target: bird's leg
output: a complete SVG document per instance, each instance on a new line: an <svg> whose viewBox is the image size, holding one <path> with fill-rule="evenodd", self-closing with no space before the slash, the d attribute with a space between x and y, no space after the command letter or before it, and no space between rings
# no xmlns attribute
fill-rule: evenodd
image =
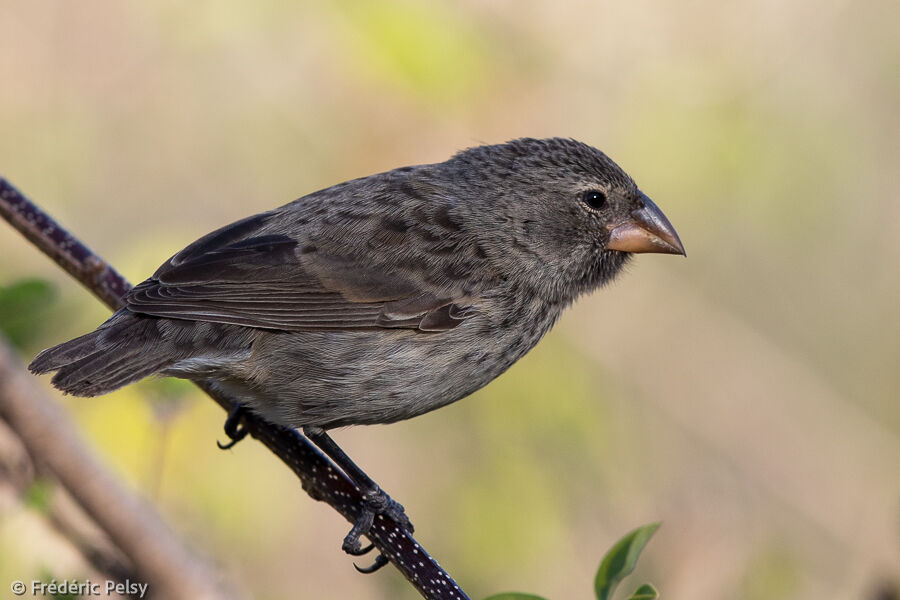
<svg viewBox="0 0 900 600"><path fill-rule="evenodd" d="M353 461L322 428L309 426L303 428L304 434L335 462L359 488L364 500L361 512L351 530L344 539L342 549L350 555L361 555L371 550L371 546L362 549L360 542L360 537L367 534L372 526L376 515L383 514L391 518L408 531L413 532L413 527L405 513L403 506L392 499L363 471ZM369 573L376 571L388 562L384 555L379 555L372 566L365 568L356 567L360 572Z"/></svg>
<svg viewBox="0 0 900 600"><path fill-rule="evenodd" d="M224 444L218 441L217 444L220 449L226 450L231 448L245 437L248 432L243 423L243 417L247 410L242 404L235 404L227 416L224 426L224 430L230 441Z"/></svg>

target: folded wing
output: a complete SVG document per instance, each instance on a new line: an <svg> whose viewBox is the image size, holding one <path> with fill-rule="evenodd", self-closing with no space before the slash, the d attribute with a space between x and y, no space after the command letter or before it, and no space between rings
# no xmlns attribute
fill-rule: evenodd
<svg viewBox="0 0 900 600"><path fill-rule="evenodd" d="M375 267L334 250L301 243L286 234L270 233L266 225L272 213L264 213L227 226L198 240L167 261L152 277L132 289L126 299L128 308L133 312L160 317L226 323L258 328L288 331L332 329L384 329L401 328L427 332L439 332L454 328L471 314L471 300L450 297L389 267Z"/></svg>

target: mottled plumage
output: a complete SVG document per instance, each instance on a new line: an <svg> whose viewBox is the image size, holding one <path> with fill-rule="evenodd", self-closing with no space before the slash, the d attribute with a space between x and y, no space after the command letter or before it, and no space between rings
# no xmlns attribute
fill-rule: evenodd
<svg viewBox="0 0 900 600"><path fill-rule="evenodd" d="M194 242L162 265L153 276L129 292L126 305L94 332L40 353L30 367L35 372L57 371L52 383L66 392L87 396L105 393L154 373L194 379L211 379L272 421L294 427L384 423L410 418L460 399L491 381L534 346L575 298L600 286L618 273L632 251L684 252L673 229L627 174L601 152L577 141L525 139L463 151L444 163L403 168L346 182L301 198L282 207L233 223Z"/></svg>

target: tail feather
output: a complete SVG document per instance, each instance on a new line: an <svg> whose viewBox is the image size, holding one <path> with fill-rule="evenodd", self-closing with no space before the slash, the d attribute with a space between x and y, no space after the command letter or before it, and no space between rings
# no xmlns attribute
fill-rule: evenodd
<svg viewBox="0 0 900 600"><path fill-rule="evenodd" d="M78 396L91 396L100 395L147 377L168 365L172 360L167 357L149 357L138 352L131 352L125 355L119 356L104 351L100 351L60 368L51 381L54 386L68 393Z"/></svg>
<svg viewBox="0 0 900 600"><path fill-rule="evenodd" d="M57 371L51 381L54 386L67 393L79 396L94 396L104 394L141 379L166 368L180 358L170 345L161 338L158 326L158 319L138 316L124 310L117 313L97 330L41 352L28 367L31 371L38 374Z"/></svg>
<svg viewBox="0 0 900 600"><path fill-rule="evenodd" d="M101 331L97 330L69 341L47 349L38 354L28 367L33 374L43 374L55 371L68 364L97 352L99 348L99 343L102 336L97 334Z"/></svg>

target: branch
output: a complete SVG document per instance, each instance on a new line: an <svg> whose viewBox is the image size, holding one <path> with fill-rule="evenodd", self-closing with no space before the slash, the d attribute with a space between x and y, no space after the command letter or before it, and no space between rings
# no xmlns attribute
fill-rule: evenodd
<svg viewBox="0 0 900 600"><path fill-rule="evenodd" d="M0 344L0 414L21 439L31 457L51 471L90 517L104 530L113 542L131 561L158 598L214 599L235 597L219 583L219 578L208 565L183 545L149 505L122 485L76 435L73 427L57 405L41 395L24 368L6 344Z"/></svg>
<svg viewBox="0 0 900 600"><path fill-rule="evenodd" d="M95 254L23 195L4 178L0 176L0 214L30 241L86 287L113 310L120 308L130 284L105 261ZM300 479L304 490L313 498L327 503L350 522L354 524L364 502L357 487L298 431L272 424L250 413L244 420L245 428L284 462ZM380 551L427 600L468 599L466 595L455 582L401 525L384 515L378 515L368 537ZM232 410L237 401L218 391L212 382L194 382L227 411Z"/></svg>
<svg viewBox="0 0 900 600"><path fill-rule="evenodd" d="M42 482L50 482L54 489L48 503L40 507L50 527L76 551L81 555L85 562L91 578L97 580L142 581L142 577L135 572L127 557L114 545L102 529L86 515L66 489L45 465L36 464L25 448L20 437L0 417L0 496L9 495L13 501L22 501L31 489ZM29 401L47 401L42 396L37 395Z"/></svg>

